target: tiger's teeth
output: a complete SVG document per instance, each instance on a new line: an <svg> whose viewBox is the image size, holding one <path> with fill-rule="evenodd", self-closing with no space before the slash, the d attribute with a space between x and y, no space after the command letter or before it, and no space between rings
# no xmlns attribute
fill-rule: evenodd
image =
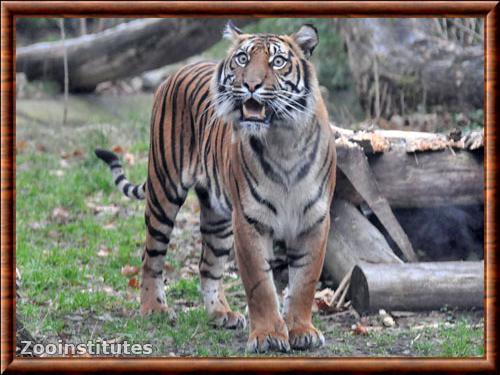
<svg viewBox="0 0 500 375"><path fill-rule="evenodd" d="M249 114L247 110L245 105L244 104L242 108L243 110L243 116L246 118L250 117L249 116Z"/></svg>
<svg viewBox="0 0 500 375"><path fill-rule="evenodd" d="M265 106L262 106L260 116L261 118L265 118Z"/></svg>

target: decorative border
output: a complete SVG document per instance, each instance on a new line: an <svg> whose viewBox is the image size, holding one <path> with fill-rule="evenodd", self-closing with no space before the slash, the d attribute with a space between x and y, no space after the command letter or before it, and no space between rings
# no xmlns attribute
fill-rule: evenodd
<svg viewBox="0 0 500 375"><path fill-rule="evenodd" d="M377 371L432 372L436 371L497 373L499 369L497 352L498 310L497 284L499 277L498 271L497 238L498 227L495 218L497 210L497 170L498 130L495 122L498 104L498 1L422 1L418 2L386 1L232 1L168 1L6 1L1 3L1 289L1 372L37 373L62 371L75 373L90 372L147 371L164 372L195 372L203 370L213 372L279 371L310 372L373 372ZM14 358L15 296L15 103L15 31L14 20L19 16L109 17L113 16L124 17L234 17L382 17L408 16L485 17L485 139L485 313L485 338L486 350L485 357L477 359L361 358L225 358L221 359L143 358L122 358L36 359Z"/></svg>

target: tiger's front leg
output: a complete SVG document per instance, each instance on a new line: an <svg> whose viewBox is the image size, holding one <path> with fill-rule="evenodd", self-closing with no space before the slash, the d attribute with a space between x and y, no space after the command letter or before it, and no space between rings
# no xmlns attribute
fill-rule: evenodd
<svg viewBox="0 0 500 375"><path fill-rule="evenodd" d="M219 215L209 207L205 206L203 200L200 199L201 203L201 216L202 252L199 265L201 287L205 306L209 316L213 325L230 329L244 328L246 324L245 318L241 313L232 311L227 301L224 293L223 276L225 264L230 253L233 248L233 233L231 217Z"/></svg>
<svg viewBox="0 0 500 375"><path fill-rule="evenodd" d="M288 332L286 324L279 312L279 303L273 279L272 270L269 262L268 255L272 245L272 240L269 234L256 229L255 223L251 223L242 213L235 211L233 215L233 221L236 255L240 274L245 290L249 310L250 332L246 350L254 352L263 352L270 350L289 351Z"/></svg>
<svg viewBox="0 0 500 375"><path fill-rule="evenodd" d="M322 346L325 340L323 334L312 325L312 305L315 292L315 288L320 276L323 264L325 254L330 222L330 218L328 214L321 224L307 233L299 236L296 242L291 246L287 248L287 256L289 267L289 290L284 302L284 316L288 329L290 344L293 349L304 350Z"/></svg>

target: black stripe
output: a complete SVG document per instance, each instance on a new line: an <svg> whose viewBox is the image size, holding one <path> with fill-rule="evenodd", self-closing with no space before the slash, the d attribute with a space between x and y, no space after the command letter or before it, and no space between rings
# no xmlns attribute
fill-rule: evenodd
<svg viewBox="0 0 500 375"><path fill-rule="evenodd" d="M168 236L162 232L153 227L151 223L148 215L145 215L145 220L148 232L154 239L166 245L168 245L168 244L170 240Z"/></svg>
<svg viewBox="0 0 500 375"><path fill-rule="evenodd" d="M133 189L132 193L136 198L140 198L139 194L138 193L140 186L141 185L136 185Z"/></svg>
<svg viewBox="0 0 500 375"><path fill-rule="evenodd" d="M146 251L149 257L165 256L167 252L167 250L159 250L146 248ZM161 273L160 274L161 276Z"/></svg>
<svg viewBox="0 0 500 375"><path fill-rule="evenodd" d="M198 185L196 186L195 187L195 192L201 204L207 208L210 208L210 203L209 194L208 190Z"/></svg>
<svg viewBox="0 0 500 375"><path fill-rule="evenodd" d="M253 197L259 204L263 205L269 209L275 214L277 214L277 211L275 207L271 202L260 196L256 190L255 189L245 171L242 172L244 176L251 193Z"/></svg>
<svg viewBox="0 0 500 375"><path fill-rule="evenodd" d="M115 184L118 186L122 181L126 180L126 178L124 174L120 175L115 179Z"/></svg>
<svg viewBox="0 0 500 375"><path fill-rule="evenodd" d="M217 234L215 234L215 238L216 237L220 239L225 239L231 237L233 235L233 231L231 230L225 233Z"/></svg>
<svg viewBox="0 0 500 375"><path fill-rule="evenodd" d="M317 122L316 124L316 138L314 142L315 142L312 150L308 156L307 163L302 166L297 175L294 182L296 183L303 179L308 173L310 169L311 166L315 160L318 152L320 136L319 126Z"/></svg>
<svg viewBox="0 0 500 375"><path fill-rule="evenodd" d="M200 276L204 278L210 278L208 279L218 280L222 279L223 275L218 276L214 276L210 271L204 270L200 270Z"/></svg>
<svg viewBox="0 0 500 375"><path fill-rule="evenodd" d="M242 160L244 169L255 183L257 183L257 181L255 177L252 173L248 165L245 157L245 153L243 149L242 142L240 142L239 146L239 150Z"/></svg>
<svg viewBox="0 0 500 375"><path fill-rule="evenodd" d="M303 69L304 75L304 85L306 89L309 89L310 85L310 81L309 83L310 77L309 66L306 60L302 59L300 59L300 62Z"/></svg>
<svg viewBox="0 0 500 375"><path fill-rule="evenodd" d="M269 232L271 236L274 232L274 230L269 226L260 222L257 220L244 213L243 214L243 215L246 221L256 229L258 233L262 235L263 234L267 232Z"/></svg>
<svg viewBox="0 0 500 375"><path fill-rule="evenodd" d="M164 139L164 122L166 106L166 99L170 86L166 84L165 93L163 94L163 98L161 114L159 123L153 123L159 127L158 132L159 130L158 142L159 142L161 161L161 166L156 165L156 155L159 153L156 151L155 138L156 140L154 129L152 129L151 134L151 138L150 143L152 146L152 150L150 159L152 159L155 172L159 180L160 180L162 189L167 197L171 202L178 198L176 186L173 181L170 175L168 165L166 158L165 146ZM167 185L165 181L165 175L168 180L170 188L171 186L175 193L175 197L171 198L170 194L168 194Z"/></svg>
<svg viewBox="0 0 500 375"><path fill-rule="evenodd" d="M176 74L174 85L170 94L171 98L172 109L171 114L171 122L170 126L171 134L171 155L174 169L178 175L179 181L182 185L182 177L179 169L183 167L178 165L178 161L175 155L176 149L176 125L177 107L178 109L177 100L178 95L181 87L186 79L192 74L193 70L195 70L199 67L196 65L192 65L194 66L189 66L184 70ZM188 85L194 80L198 78L196 74L188 81ZM181 117L181 126L183 121ZM182 146L182 139L181 144Z"/></svg>
<svg viewBox="0 0 500 375"><path fill-rule="evenodd" d="M232 249L232 247L228 248L216 248L211 244L207 241L205 241L207 240L203 241L207 248L213 253L215 257L219 258L224 256L228 256L230 253Z"/></svg>
<svg viewBox="0 0 500 375"><path fill-rule="evenodd" d="M229 219L221 219L221 220L213 222L207 222L206 224L210 226L219 226L225 224L229 222L231 222L231 220Z"/></svg>
<svg viewBox="0 0 500 375"><path fill-rule="evenodd" d="M162 205L160 205L156 196L155 192L150 185L150 180L148 177L148 192L149 192L148 196L151 203L149 207L154 215L161 224L165 224L171 227L173 227L173 222L167 215L163 209ZM156 210L160 211L157 214Z"/></svg>
<svg viewBox="0 0 500 375"><path fill-rule="evenodd" d="M323 194L325 186L329 176L330 176L330 170L333 163L333 159L331 159L329 165L325 174L316 193L313 197L306 205L304 208L303 212L304 216L308 210L320 199Z"/></svg>
<svg viewBox="0 0 500 375"><path fill-rule="evenodd" d="M123 191L126 196L129 196L129 191L132 186L133 188L133 184L129 183L128 183L123 187Z"/></svg>
<svg viewBox="0 0 500 375"><path fill-rule="evenodd" d="M229 224L227 224L221 227L218 227L210 229L202 226L201 228L200 226L200 232L203 234L213 234L221 232L226 230L232 227L231 223L229 221Z"/></svg>
<svg viewBox="0 0 500 375"><path fill-rule="evenodd" d="M263 145L256 137L252 136L250 138L250 146L254 153L255 153L262 168L267 177L269 177L271 180L284 186L287 186L283 180L280 175L275 172L271 166L265 159L263 153Z"/></svg>
<svg viewBox="0 0 500 375"><path fill-rule="evenodd" d="M310 226L302 231L298 234L298 237L301 237L306 235L312 231L317 226L323 222L327 216L326 212L324 215L323 215Z"/></svg>

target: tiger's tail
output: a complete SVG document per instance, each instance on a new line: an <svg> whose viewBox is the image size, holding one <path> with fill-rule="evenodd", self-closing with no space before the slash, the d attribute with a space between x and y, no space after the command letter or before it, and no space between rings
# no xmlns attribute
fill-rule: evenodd
<svg viewBox="0 0 500 375"><path fill-rule="evenodd" d="M119 159L117 155L110 151L102 149L96 149L95 152L96 156L105 162L109 166L112 173L113 178L114 182L119 190L126 196L132 199L141 200L145 199L145 189L146 181L141 184L135 185L129 181L126 177Z"/></svg>

